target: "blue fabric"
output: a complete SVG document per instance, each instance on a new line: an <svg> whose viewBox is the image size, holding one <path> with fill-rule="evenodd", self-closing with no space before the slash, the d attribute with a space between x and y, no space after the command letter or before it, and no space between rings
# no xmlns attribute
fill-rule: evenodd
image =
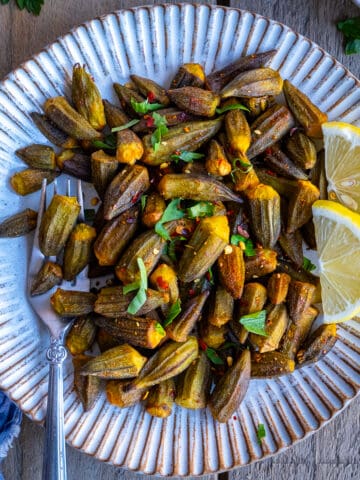
<svg viewBox="0 0 360 480"><path fill-rule="evenodd" d="M18 435L20 431L20 426L22 418L22 414L16 405L0 390L0 460L6 456L8 450L11 446L13 441ZM3 478L0 472L0 480Z"/></svg>

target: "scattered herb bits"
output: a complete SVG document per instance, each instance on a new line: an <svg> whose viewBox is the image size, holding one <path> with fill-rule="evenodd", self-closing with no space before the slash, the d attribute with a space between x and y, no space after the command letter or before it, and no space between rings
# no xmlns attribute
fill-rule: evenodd
<svg viewBox="0 0 360 480"><path fill-rule="evenodd" d="M188 63L180 68L168 91L153 80L133 75L128 85L113 84L120 103L114 105L102 98L86 67L74 66L71 106L64 97L48 98L44 104L45 116L31 115L50 141L63 149L58 155L52 147L39 145L25 146L16 153L32 168L14 174L10 183L20 195L35 191L44 175L51 180L62 172L93 182L98 197L85 212L85 224L78 223L79 204L72 198L55 195L44 216L40 231L40 245L45 255L57 255L57 264L39 277L36 295L61 282L61 278L73 279L88 260L94 272L104 269L112 274L111 284L97 292L72 292L59 288L51 298L52 307L61 315L80 317L69 336L74 354L83 353L96 340L102 352L98 357L84 357L76 375L79 393L92 385L89 379L97 378L95 395L105 379L108 400L122 409L148 397L147 412L162 417L170 415L173 401L185 408L209 408L217 421L224 422L230 419L245 396L251 377L271 377L292 372L297 365L314 361L322 355L321 340L326 339L325 354L336 342L336 325L308 337L318 312L312 304L319 301L319 279L314 274L315 265L299 251L305 226L311 224L312 204L318 197L318 187L311 182L315 155L311 138L319 137L326 115L297 89L265 64L274 56L274 51L244 57L220 71L206 75L201 65ZM0 236L10 237L28 233L35 227L37 213L28 209L0 223ZM341 22L340 27L355 43L357 22ZM256 434L260 444L266 435L265 426L259 423ZM287 105L279 104L275 96L284 89ZM295 156L299 144L306 159L303 163Z"/></svg>

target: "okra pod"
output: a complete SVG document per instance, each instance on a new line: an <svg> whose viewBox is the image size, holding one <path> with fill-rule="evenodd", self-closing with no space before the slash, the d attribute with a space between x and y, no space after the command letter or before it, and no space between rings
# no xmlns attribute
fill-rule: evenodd
<svg viewBox="0 0 360 480"><path fill-rule="evenodd" d="M177 384L177 390L175 402L182 407L190 409L198 409L206 407L210 391L210 364L205 352L201 351L198 357L186 370L180 377Z"/></svg>
<svg viewBox="0 0 360 480"><path fill-rule="evenodd" d="M90 292L70 290L66 290L58 288L55 293L51 296L50 301L52 307L57 314L63 317L78 317L93 312L94 306L96 299L96 295Z"/></svg>
<svg viewBox="0 0 360 480"><path fill-rule="evenodd" d="M215 419L220 422L227 422L239 406L245 395L249 386L251 370L251 359L249 350L244 350L233 364L220 379L211 395L209 403L209 407L212 414Z"/></svg>
<svg viewBox="0 0 360 480"><path fill-rule="evenodd" d="M92 359L83 366L80 373L87 376L94 376L106 379L125 379L135 377L137 376L147 361L146 357L143 356L135 349L131 345L123 344L109 350Z"/></svg>
<svg viewBox="0 0 360 480"><path fill-rule="evenodd" d="M36 228L38 213L30 208L28 208L20 212L7 218L2 222L0 224L0 238L4 238L17 237L24 235L32 231Z"/></svg>
<svg viewBox="0 0 360 480"><path fill-rule="evenodd" d="M175 381L171 378L151 387L149 394L146 399L146 403L145 408L146 412L153 416L161 418L165 418L171 415L175 397L176 393Z"/></svg>

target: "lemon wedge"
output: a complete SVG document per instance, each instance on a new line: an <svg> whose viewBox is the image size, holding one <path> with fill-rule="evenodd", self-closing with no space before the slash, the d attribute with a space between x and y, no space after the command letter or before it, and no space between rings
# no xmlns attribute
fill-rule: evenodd
<svg viewBox="0 0 360 480"><path fill-rule="evenodd" d="M360 128L344 122L325 122L322 126L324 140L325 156L325 165L326 175L328 182L328 191L329 199L338 201L356 212L360 212Z"/></svg>
<svg viewBox="0 0 360 480"><path fill-rule="evenodd" d="M360 265L360 215L338 203L326 200L318 200L312 205L313 217L319 260L320 281L322 294L322 299L325 323L337 323L345 321L360 313L360 283L359 279Z"/></svg>

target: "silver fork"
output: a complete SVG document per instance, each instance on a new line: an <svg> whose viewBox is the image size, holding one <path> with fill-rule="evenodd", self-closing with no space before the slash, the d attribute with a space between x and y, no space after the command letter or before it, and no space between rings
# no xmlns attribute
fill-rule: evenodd
<svg viewBox="0 0 360 480"><path fill-rule="evenodd" d="M36 296L29 295L30 303L39 317L48 328L50 335L50 345L46 353L46 357L49 364L49 375L47 408L45 424L45 439L42 476L42 480L66 480L67 476L66 469L66 457L64 427L63 371L63 363L68 353L64 345L66 335L73 321L63 319L53 311L50 305L50 297L53 292L53 288L50 292ZM39 229L42 217L46 207L46 178L42 185L37 224L29 268L28 281L28 292L30 292L32 281L42 265L45 258L39 248ZM68 290L74 290L89 291L90 282L87 276L87 266L76 278L75 282L62 282L61 287ZM81 181L77 181L77 198L81 208L79 216L80 221L84 222L84 211ZM67 184L67 195L70 196L70 180ZM55 257L49 257L50 260L55 261Z"/></svg>

